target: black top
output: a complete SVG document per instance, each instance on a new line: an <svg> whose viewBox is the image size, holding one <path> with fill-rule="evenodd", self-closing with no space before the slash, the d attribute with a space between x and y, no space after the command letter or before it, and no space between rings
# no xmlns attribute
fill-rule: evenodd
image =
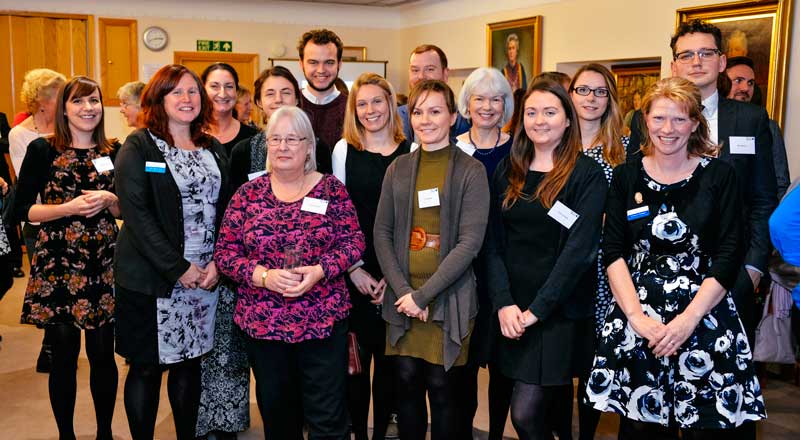
<svg viewBox="0 0 800 440"><path fill-rule="evenodd" d="M14 215L17 222L29 222L28 214L30 209L36 203L37 197L43 194L46 186L50 181L50 175L53 162L60 153L51 144L48 138L39 138L32 141L28 147L22 164L14 198ZM114 142L108 155L113 163L120 147L120 143ZM96 189L92 187L78 189Z"/></svg>
<svg viewBox="0 0 800 440"><path fill-rule="evenodd" d="M601 230L603 209L607 192L607 184L601 167L592 159L581 154L565 186L555 199L579 215L572 226L568 229L549 216L539 200L532 201L520 199L508 210L502 210L502 200L509 184L507 177L511 162L508 158L499 164L491 184L491 205L486 245L489 294L495 311L505 306L516 304L522 309L528 309L542 321L555 317L577 319L591 317L593 310L592 297L595 289L596 272L592 270L596 262ZM525 194L532 194L542 177L541 173L529 172L526 179Z"/></svg>
<svg viewBox="0 0 800 440"><path fill-rule="evenodd" d="M167 297L180 277L191 265L184 257L184 226L181 193L162 154L146 129L137 129L128 136L118 155L115 164L115 185L124 224L118 236L114 265L116 283L129 290L162 297ZM222 176L221 188L216 208L216 232L219 227L231 195L229 182L227 157L221 144L213 139L210 148ZM163 164L165 173L145 172L146 162Z"/></svg>
<svg viewBox="0 0 800 440"><path fill-rule="evenodd" d="M606 266L621 258L627 262L633 251L635 237L639 237L641 231L658 213L662 205L673 206L679 218L699 236L701 250L711 257L712 264L706 276L714 278L728 290L733 287L742 262L744 248L741 244L741 200L733 167L721 160L712 159L706 167L699 165L687 182L680 182L670 185L660 185L647 177L640 158L615 168L607 201L603 245L603 258ZM628 221L628 211L648 206L649 215Z"/></svg>
<svg viewBox="0 0 800 440"><path fill-rule="evenodd" d="M744 235L743 239L746 245L745 263L765 272L771 248L769 237L768 222L769 217L777 205L777 185L773 163L772 142L767 113L763 108L754 105L720 97L718 108L718 141L721 146L719 158L733 165L742 198L742 210L740 214L743 220ZM631 121L631 135L627 153L628 161L634 161L641 156L640 145L645 139L645 135L641 130L645 128L641 111L637 111ZM740 136L755 137L755 155L732 154L730 150L730 136ZM747 282L737 286L738 290L747 289ZM742 277L745 282L750 279ZM749 291L753 287L750 282Z"/></svg>
<svg viewBox="0 0 800 440"><path fill-rule="evenodd" d="M255 135L258 131L257 129L243 123L240 123L240 130L234 138L227 142L221 144L223 147L228 157L230 158L232 153L233 148L240 142L244 140L248 139Z"/></svg>

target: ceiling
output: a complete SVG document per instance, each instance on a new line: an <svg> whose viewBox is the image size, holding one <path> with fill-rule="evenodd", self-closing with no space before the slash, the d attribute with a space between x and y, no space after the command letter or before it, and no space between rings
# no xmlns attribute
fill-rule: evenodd
<svg viewBox="0 0 800 440"><path fill-rule="evenodd" d="M423 0L283 0L293 2L314 3L337 4L362 6L385 7L391 7L423 2Z"/></svg>

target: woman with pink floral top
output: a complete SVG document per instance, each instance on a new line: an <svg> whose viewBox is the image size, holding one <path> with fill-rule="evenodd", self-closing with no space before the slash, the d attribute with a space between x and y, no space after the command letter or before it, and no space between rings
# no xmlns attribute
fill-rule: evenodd
<svg viewBox="0 0 800 440"><path fill-rule="evenodd" d="M268 149L267 174L242 185L232 199L225 214L216 247L215 256L221 272L237 282L239 296L234 317L236 324L244 331L256 381L256 392L267 438L301 439L303 421L308 422L310 438L345 439L348 435L346 404L346 320L351 305L344 278L347 269L359 260L365 247L354 207L343 185L333 175L324 175L316 171L314 132L304 112L296 107L282 107L271 116L266 131L266 140Z"/></svg>

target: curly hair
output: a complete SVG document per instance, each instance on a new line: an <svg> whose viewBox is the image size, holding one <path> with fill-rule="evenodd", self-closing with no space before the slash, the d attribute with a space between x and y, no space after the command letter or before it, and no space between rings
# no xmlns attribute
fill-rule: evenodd
<svg viewBox="0 0 800 440"><path fill-rule="evenodd" d="M40 68L28 71L25 75L20 93L20 98L29 113L35 113L40 107L39 98L51 99L55 97L59 89L66 81L66 77L62 74L46 68Z"/></svg>
<svg viewBox="0 0 800 440"><path fill-rule="evenodd" d="M316 29L307 32L302 35L297 46L299 57L301 61L304 59L304 50L307 44L311 42L317 45L326 45L333 42L337 49L337 61L341 63L343 51L343 43L336 33L327 29Z"/></svg>

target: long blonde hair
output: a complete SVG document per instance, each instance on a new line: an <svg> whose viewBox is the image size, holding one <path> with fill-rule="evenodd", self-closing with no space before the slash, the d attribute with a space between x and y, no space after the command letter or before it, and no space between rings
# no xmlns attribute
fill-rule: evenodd
<svg viewBox="0 0 800 440"><path fill-rule="evenodd" d="M347 143L353 146L358 150L364 150L363 140L365 128L358 118L356 108L358 92L363 85L374 85L382 89L384 96L388 103L389 113L387 128L393 136L394 142L399 143L405 139L402 123L397 110L397 103L394 91L390 83L385 79L379 75L374 73L363 73L355 81L348 96L343 129L343 137Z"/></svg>

